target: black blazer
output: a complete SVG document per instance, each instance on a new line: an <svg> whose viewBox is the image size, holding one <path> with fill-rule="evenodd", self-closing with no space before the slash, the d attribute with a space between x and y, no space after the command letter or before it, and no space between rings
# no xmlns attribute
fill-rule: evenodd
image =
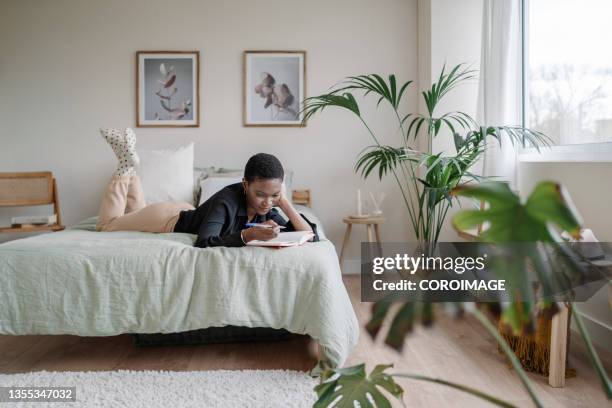
<svg viewBox="0 0 612 408"><path fill-rule="evenodd" d="M181 211L177 222L174 228L174 232L198 234L194 247L211 247L218 246L237 247L245 245L240 234L242 229L248 228L244 225L248 222L246 199L243 188L242 183L235 183L224 188L212 196L196 209ZM253 222L260 223L271 219L280 225L287 227L282 231L295 231L294 227L290 221L286 221L274 207L268 213L262 216L257 214ZM304 215L300 214L311 227L315 235L313 241L319 241L316 224L309 221Z"/></svg>

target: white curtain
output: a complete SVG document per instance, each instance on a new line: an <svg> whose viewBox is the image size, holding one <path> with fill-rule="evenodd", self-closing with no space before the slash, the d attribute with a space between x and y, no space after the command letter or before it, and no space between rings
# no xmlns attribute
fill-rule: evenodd
<svg viewBox="0 0 612 408"><path fill-rule="evenodd" d="M477 119L480 124L490 126L513 125L520 125L522 108L521 97L522 92L521 77L521 0L483 0L483 26ZM513 189L517 187L517 154L518 146L514 149L508 137L503 137L501 149L499 143L493 138L489 139L482 165L482 175L487 176L498 176L497 180L509 181Z"/></svg>

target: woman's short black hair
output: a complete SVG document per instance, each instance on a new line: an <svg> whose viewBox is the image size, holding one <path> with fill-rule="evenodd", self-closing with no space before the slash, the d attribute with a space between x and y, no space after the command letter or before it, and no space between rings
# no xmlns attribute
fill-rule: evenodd
<svg viewBox="0 0 612 408"><path fill-rule="evenodd" d="M258 153L253 156L247 161L244 172L244 178L249 182L251 182L258 178L261 179L279 179L282 181L284 178L284 171L281 162L273 155L265 153Z"/></svg>

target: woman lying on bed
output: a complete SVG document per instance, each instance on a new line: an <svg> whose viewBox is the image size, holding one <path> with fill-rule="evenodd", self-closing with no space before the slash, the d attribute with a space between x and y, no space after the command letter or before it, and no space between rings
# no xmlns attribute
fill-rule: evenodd
<svg viewBox="0 0 612 408"><path fill-rule="evenodd" d="M264 153L256 154L249 159L245 167L243 181L226 187L215 194L197 208L186 202L167 201L146 205L139 177L134 168L139 161L135 148L136 138L132 130L128 128L123 132L114 129L100 130L103 136L112 147L119 160L119 165L108 185L102 199L96 230L101 231L136 231L160 233L165 232L177 232L197 234L196 247L229 246L233 247L242 246L253 240L268 240L277 237L281 226L285 227L284 231L311 231L315 234L311 241L319 241L316 226L296 211L288 198L283 183L284 171L280 162L275 156ZM285 220L274 207L279 207L290 220ZM270 227L254 226L247 228L246 223L265 224Z"/></svg>

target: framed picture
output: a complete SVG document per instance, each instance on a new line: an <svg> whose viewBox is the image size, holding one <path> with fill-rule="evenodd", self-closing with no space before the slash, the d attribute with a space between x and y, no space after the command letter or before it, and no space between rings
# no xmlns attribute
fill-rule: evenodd
<svg viewBox="0 0 612 408"><path fill-rule="evenodd" d="M243 122L244 126L293 126L300 127L306 125L302 123L303 115L300 111L302 102L305 97L306 51L244 51L244 85Z"/></svg>
<svg viewBox="0 0 612 408"><path fill-rule="evenodd" d="M199 51L137 51L137 127L199 127Z"/></svg>

